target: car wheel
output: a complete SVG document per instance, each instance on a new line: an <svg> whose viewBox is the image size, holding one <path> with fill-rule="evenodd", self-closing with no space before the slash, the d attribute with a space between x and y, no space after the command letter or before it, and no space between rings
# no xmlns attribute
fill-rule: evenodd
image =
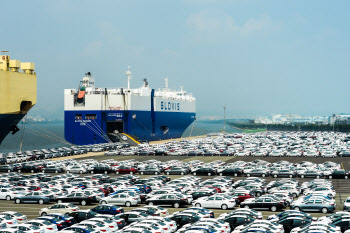
<svg viewBox="0 0 350 233"><path fill-rule="evenodd" d="M304 175L299 176L302 178L304 178Z"/></svg>
<svg viewBox="0 0 350 233"><path fill-rule="evenodd" d="M174 205L174 208L179 208L180 206L180 204L178 203L174 203L173 207Z"/></svg>
<svg viewBox="0 0 350 233"><path fill-rule="evenodd" d="M184 172L181 172L181 175L184 175Z"/></svg>
<svg viewBox="0 0 350 233"><path fill-rule="evenodd" d="M18 170L18 173L21 173L21 170Z"/></svg>
<svg viewBox="0 0 350 233"><path fill-rule="evenodd" d="M44 200L43 199L39 199L38 203L41 205L42 204L44 204Z"/></svg>
<svg viewBox="0 0 350 233"><path fill-rule="evenodd" d="M196 203L195 206L196 207L201 207L201 204L200 203Z"/></svg>
<svg viewBox="0 0 350 233"><path fill-rule="evenodd" d="M108 171L104 171L104 174L108 174Z"/></svg>
<svg viewBox="0 0 350 233"><path fill-rule="evenodd" d="M223 176L223 172L222 174L220 171L219 176Z"/></svg>
<svg viewBox="0 0 350 233"><path fill-rule="evenodd" d="M322 208L321 211L322 213L326 214L328 211L328 209L326 208Z"/></svg>
<svg viewBox="0 0 350 233"><path fill-rule="evenodd" d="M235 174L233 175L237 177L239 175L237 173L233 173Z"/></svg>
<svg viewBox="0 0 350 233"><path fill-rule="evenodd" d="M348 179L348 176L344 176L345 179Z"/></svg>
<svg viewBox="0 0 350 233"><path fill-rule="evenodd" d="M101 201L101 204L106 205L108 203L105 201Z"/></svg>
<svg viewBox="0 0 350 233"><path fill-rule="evenodd" d="M149 202L148 204L149 206L153 206L155 204L153 202Z"/></svg>
<svg viewBox="0 0 350 233"><path fill-rule="evenodd" d="M31 173L34 173L34 170L31 170Z"/></svg>
<svg viewBox="0 0 350 233"><path fill-rule="evenodd" d="M225 210L229 207L225 204L223 204L221 207L222 210Z"/></svg>
<svg viewBox="0 0 350 233"><path fill-rule="evenodd" d="M252 176L248 173L247 176L248 177Z"/></svg>
<svg viewBox="0 0 350 233"><path fill-rule="evenodd" d="M126 207L130 207L131 205L131 204L128 200L125 204Z"/></svg>
<svg viewBox="0 0 350 233"><path fill-rule="evenodd" d="M332 179L332 176L327 177L330 179Z"/></svg>
<svg viewBox="0 0 350 233"><path fill-rule="evenodd" d="M265 177L267 175L263 174L262 173L262 177Z"/></svg>
<svg viewBox="0 0 350 233"><path fill-rule="evenodd" d="M294 177L292 176L294 175L289 175L290 178Z"/></svg>
<svg viewBox="0 0 350 233"><path fill-rule="evenodd" d="M7 201L10 201L11 200L11 196L7 195L6 198Z"/></svg>
<svg viewBox="0 0 350 233"><path fill-rule="evenodd" d="M274 212L278 209L277 208L276 206L272 206L271 209L272 212Z"/></svg>
<svg viewBox="0 0 350 233"><path fill-rule="evenodd" d="M297 197L297 194L295 193L292 194L294 199L295 198Z"/></svg>
<svg viewBox="0 0 350 233"><path fill-rule="evenodd" d="M119 174L119 171L116 171L116 174Z"/></svg>
<svg viewBox="0 0 350 233"><path fill-rule="evenodd" d="M321 176L317 175L316 178L319 179L320 177Z"/></svg>
<svg viewBox="0 0 350 233"><path fill-rule="evenodd" d="M211 173L208 173L208 176L211 176Z"/></svg>
<svg viewBox="0 0 350 233"><path fill-rule="evenodd" d="M250 209L251 208L247 205L244 205L245 210L246 209Z"/></svg>
<svg viewBox="0 0 350 233"><path fill-rule="evenodd" d="M68 171L67 169L66 173L70 173L69 169Z"/></svg>
<svg viewBox="0 0 350 233"><path fill-rule="evenodd" d="M155 175L158 175L158 172L155 172Z"/></svg>
<svg viewBox="0 0 350 233"><path fill-rule="evenodd" d="M79 173L82 174L83 172L84 171L80 170Z"/></svg>
<svg viewBox="0 0 350 233"><path fill-rule="evenodd" d="M46 216L48 214L46 212L42 212L41 215L42 216Z"/></svg>
<svg viewBox="0 0 350 233"><path fill-rule="evenodd" d="M130 174L133 175L134 174L131 170Z"/></svg>
<svg viewBox="0 0 350 233"><path fill-rule="evenodd" d="M258 191L256 194L257 197L260 197L261 195L260 191L259 193Z"/></svg>
<svg viewBox="0 0 350 233"><path fill-rule="evenodd" d="M21 200L20 199L16 199L15 202L16 204L20 204L21 202Z"/></svg>
<svg viewBox="0 0 350 233"><path fill-rule="evenodd" d="M301 208L297 207L292 208L297 211L300 211L300 209Z"/></svg>
<svg viewBox="0 0 350 233"><path fill-rule="evenodd" d="M196 172L194 172L193 175L196 175Z"/></svg>
<svg viewBox="0 0 350 233"><path fill-rule="evenodd" d="M58 169L57 171L56 169L55 173L59 173Z"/></svg>
<svg viewBox="0 0 350 233"><path fill-rule="evenodd" d="M144 172L141 171L140 174L143 175L144 175Z"/></svg>
<svg viewBox="0 0 350 233"><path fill-rule="evenodd" d="M61 200L56 201L59 203L63 203L63 201Z"/></svg>
<svg viewBox="0 0 350 233"><path fill-rule="evenodd" d="M6 171L9 173L12 171L10 170Z"/></svg>
<svg viewBox="0 0 350 233"><path fill-rule="evenodd" d="M94 171L90 171L91 174L94 174Z"/></svg>
<svg viewBox="0 0 350 233"><path fill-rule="evenodd" d="M85 200L82 200L81 203L81 205L85 206L87 203Z"/></svg>

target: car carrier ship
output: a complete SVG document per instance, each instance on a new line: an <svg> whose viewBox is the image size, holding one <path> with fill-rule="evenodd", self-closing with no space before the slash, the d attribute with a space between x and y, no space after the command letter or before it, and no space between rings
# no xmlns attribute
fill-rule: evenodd
<svg viewBox="0 0 350 233"><path fill-rule="evenodd" d="M196 98L182 89L179 91L173 91L168 88L168 80L165 78L165 88L157 90L150 88L146 78L142 87L134 89L130 88L131 73L129 68L126 73L128 82L128 88L95 88L95 81L91 73L86 73L79 85L79 89L65 89L64 93L65 119L65 138L68 142L79 145L94 144L114 141L118 141L122 133L126 134L136 140L154 141L181 137L183 133L187 128L196 118Z"/></svg>
<svg viewBox="0 0 350 233"><path fill-rule="evenodd" d="M21 120L36 103L37 101L37 78L34 69L34 63L28 62L21 62L18 60L10 60L9 51L2 51L0 55L0 145L3 140L10 132L15 133L19 130L17 125Z"/></svg>

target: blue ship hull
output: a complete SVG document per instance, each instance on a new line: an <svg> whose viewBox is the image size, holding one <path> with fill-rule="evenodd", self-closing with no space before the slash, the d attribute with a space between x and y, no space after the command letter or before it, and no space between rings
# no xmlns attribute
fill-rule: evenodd
<svg viewBox="0 0 350 233"><path fill-rule="evenodd" d="M108 142L108 135L116 130L121 133L125 133L135 137L139 140L154 141L181 137L183 133L195 119L196 113L190 113L181 112L133 111L132 110L126 111L84 111L69 111L65 110L65 139L72 144L81 145L104 143Z"/></svg>
<svg viewBox="0 0 350 233"><path fill-rule="evenodd" d="M0 145L3 140L15 127L21 120L25 115L26 114L0 114Z"/></svg>

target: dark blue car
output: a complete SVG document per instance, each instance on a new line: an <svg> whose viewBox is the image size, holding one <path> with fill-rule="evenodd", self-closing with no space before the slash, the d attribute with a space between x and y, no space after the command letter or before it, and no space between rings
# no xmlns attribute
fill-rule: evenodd
<svg viewBox="0 0 350 233"><path fill-rule="evenodd" d="M47 220L57 225L58 230L61 230L67 227L67 225L65 221L60 219L60 218L52 216L46 216L48 215L37 218L38 219Z"/></svg>
<svg viewBox="0 0 350 233"><path fill-rule="evenodd" d="M124 209L118 206L105 204L106 205L100 205L93 208L91 210L97 213L102 214L109 214L114 215L122 213L124 213Z"/></svg>
<svg viewBox="0 0 350 233"><path fill-rule="evenodd" d="M45 215L48 216L56 217L58 218L64 221L65 221L65 222L67 226L68 227L75 224L76 223L75 219L67 214L56 213L52 213L52 214Z"/></svg>

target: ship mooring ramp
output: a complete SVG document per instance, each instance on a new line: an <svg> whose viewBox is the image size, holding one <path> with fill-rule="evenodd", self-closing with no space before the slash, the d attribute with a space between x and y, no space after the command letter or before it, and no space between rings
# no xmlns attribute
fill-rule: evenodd
<svg viewBox="0 0 350 233"><path fill-rule="evenodd" d="M136 146L141 143L138 142L138 141L131 136L125 133L120 133L120 138L122 139L123 136L126 136L127 140L125 141L126 140L121 140L122 143L123 141L129 143L131 147L132 146Z"/></svg>

